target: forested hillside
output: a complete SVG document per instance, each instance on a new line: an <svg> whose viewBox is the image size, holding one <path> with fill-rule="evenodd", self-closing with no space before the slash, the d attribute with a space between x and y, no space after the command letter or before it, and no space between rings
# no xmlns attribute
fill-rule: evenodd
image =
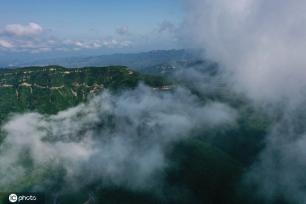
<svg viewBox="0 0 306 204"><path fill-rule="evenodd" d="M58 66L49 66L45 67L31 67L16 69L0 69L0 122L10 113L29 111L37 111L41 113L53 114L59 111L76 105L87 100L87 98L97 94L107 89L114 91L135 87L141 80L153 88L159 89L168 84L163 78L146 75L142 75L125 67L92 67L73 69L68 69Z"/></svg>
<svg viewBox="0 0 306 204"><path fill-rule="evenodd" d="M250 196L251 189L245 189L241 183L245 173L263 147L263 140L266 133L268 121L263 113L255 109L243 98L228 91L227 87L221 86L213 92L201 92L193 86L196 81L185 80L184 76L192 70L187 69L178 76L153 72L154 76L139 73L126 67L93 67L69 69L57 66L0 69L0 99L1 147L7 147L12 141L13 148L5 150L2 155L6 158L11 158L15 163L0 163L0 176L10 168L15 176L25 173L24 176L6 184L4 179L1 184L8 191L36 191L45 193L48 203L82 203L86 202L93 203L191 203L238 204L254 203ZM90 153L97 145L99 154L93 154L92 158L99 166L91 166L82 157L83 151ZM72 171L79 168L85 171L72 180L75 182L81 180L76 189L66 180ZM202 71L211 79L216 78L217 67L213 64ZM151 169L165 161L166 165L160 170L152 173L157 178L151 179ZM150 177L149 182L137 185L138 179L145 175ZM57 147L61 153L51 157L47 151L52 151ZM110 92L110 98L103 98L99 93ZM92 147L82 146L93 138ZM111 142L118 139L122 142L118 147ZM219 120L224 121L225 125L215 128ZM119 171L122 178L111 177ZM69 166L71 161L74 165L82 164L78 168ZM26 113L15 117L8 117L12 114ZM105 172L105 166L111 168L110 172ZM156 161L155 154L162 149ZM141 82L148 86L138 86ZM16 164L19 169L11 169ZM109 179L116 183L108 183ZM178 125L183 121L183 126ZM67 157L72 151L72 156ZM123 183L120 179L126 179ZM206 82L204 77L201 81ZM79 154L80 158L74 154Z"/></svg>

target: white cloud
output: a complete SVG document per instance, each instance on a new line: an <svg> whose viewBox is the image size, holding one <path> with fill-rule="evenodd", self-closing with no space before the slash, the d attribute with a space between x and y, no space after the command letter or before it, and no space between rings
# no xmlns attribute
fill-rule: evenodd
<svg viewBox="0 0 306 204"><path fill-rule="evenodd" d="M69 40L65 42L68 46L71 46L78 49L82 48L83 49L89 49L108 48L119 48L128 47L133 43L130 41L126 40L122 40L111 38L107 39L95 40L87 40L89 41L84 40L80 41L81 40L73 41Z"/></svg>
<svg viewBox="0 0 306 204"><path fill-rule="evenodd" d="M85 38L69 39L69 36L65 39L53 36L49 32L45 32L49 28L43 28L43 26L33 22L24 24L11 24L6 26L0 30L0 36L2 41L0 47L5 47L7 52L17 52L40 53L40 52L69 51L93 49L117 49L135 47L158 47L161 49L168 49L171 47L168 42L173 42L175 31L178 27L173 24L165 21L153 28L151 32L141 35L131 33L128 26L121 26L116 29L116 34L97 38L83 39Z"/></svg>
<svg viewBox="0 0 306 204"><path fill-rule="evenodd" d="M306 28L305 30L306 17L305 13L300 10L306 6L306 1L250 0L238 0L234 2L226 0L206 0L200 1L194 0L190 0L186 3L188 6L188 13L185 23L186 27L183 29L188 35L188 39L192 39L194 46L199 46L205 49L208 56L224 66L234 77L232 79L237 89L246 93L254 99L276 101L286 98L292 99L305 89L306 85L305 77L306 75L306 62L304 54L306 49Z"/></svg>
<svg viewBox="0 0 306 204"><path fill-rule="evenodd" d="M7 48L12 48L13 46L11 42L10 44L10 42L6 40L1 40L0 38L0 47Z"/></svg>
<svg viewBox="0 0 306 204"><path fill-rule="evenodd" d="M43 31L43 29L39 24L31 22L32 23L26 24L28 25L16 24L11 24L6 26L4 32L5 30L5 33L10 35L17 36L34 36L42 33Z"/></svg>

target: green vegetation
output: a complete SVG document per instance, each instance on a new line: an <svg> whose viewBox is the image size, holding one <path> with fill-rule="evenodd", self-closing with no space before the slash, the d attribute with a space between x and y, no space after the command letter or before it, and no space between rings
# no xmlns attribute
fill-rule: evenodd
<svg viewBox="0 0 306 204"><path fill-rule="evenodd" d="M161 87L169 83L163 78L159 77L140 74L125 67L91 67L76 69L69 69L57 66L48 66L46 67L31 67L16 69L0 69L0 123L11 113L17 113L29 111L37 111L44 114L53 114L65 109L76 105L87 100L91 96L99 93L106 89L114 91L135 87L141 81L153 87Z"/></svg>
<svg viewBox="0 0 306 204"><path fill-rule="evenodd" d="M142 191L135 191L127 188L116 186L101 186L101 183L91 184L76 192L68 192L57 196L61 203L86 203L92 194L97 203L129 203L133 204L152 203L181 203L242 204L249 203L247 190L241 191L240 181L245 171L254 160L263 146L264 137L269 123L265 115L252 109L245 100L223 90L227 94L218 93L203 95L197 94L204 103L215 100L222 101L236 108L238 112L237 124L223 129L203 130L194 133L192 138L178 143L168 150L167 157L170 162L163 173L164 181L159 188L160 192L151 192L150 188ZM153 88L161 90L171 88L169 81L163 77L140 74L125 67L99 67L72 69L68 69L57 66L49 66L47 67L30 67L18 69L0 69L0 125L12 113L20 113L30 111L35 111L45 114L53 114L86 101L89 98L106 90L113 92L119 92L136 87L141 81ZM20 189L20 185L26 191L47 178L57 181L58 185L61 185L61 170L36 169L28 173L28 177L7 188L9 189ZM49 200L55 199L51 193L46 195ZM58 187L53 186L47 191L52 192Z"/></svg>

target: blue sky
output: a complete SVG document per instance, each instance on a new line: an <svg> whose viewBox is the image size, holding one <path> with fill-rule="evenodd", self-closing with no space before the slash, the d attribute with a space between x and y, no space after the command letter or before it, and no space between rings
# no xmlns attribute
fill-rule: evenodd
<svg viewBox="0 0 306 204"><path fill-rule="evenodd" d="M73 0L1 0L0 13L0 57L14 54L16 56L30 55L40 56L94 54L100 54L118 52L133 52L156 49L164 49L177 48L178 44L175 34L177 28L181 22L182 18L182 8L180 0Z"/></svg>

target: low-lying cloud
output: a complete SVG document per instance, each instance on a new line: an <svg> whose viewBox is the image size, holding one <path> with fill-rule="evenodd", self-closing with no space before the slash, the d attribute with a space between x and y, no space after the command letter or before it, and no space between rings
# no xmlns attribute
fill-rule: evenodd
<svg viewBox="0 0 306 204"><path fill-rule="evenodd" d="M239 0L234 2L225 0L206 0L202 1L192 0L186 2L188 13L185 23L186 26L185 31L195 46L199 46L205 49L207 57L211 58L224 67L230 76L231 83L237 90L242 91L255 100L267 100L275 102L283 99L294 98L298 97L306 85L305 78L306 73L305 69L306 63L304 55L306 40L306 30L303 25L306 23L306 16L303 11L306 5L305 1L298 1L272 0L268 1L262 0Z"/></svg>
<svg viewBox="0 0 306 204"><path fill-rule="evenodd" d="M160 173L167 165L165 154L175 142L188 138L193 130L213 128L234 123L236 116L235 110L225 104L214 102L204 104L195 96L185 89L179 88L173 92L159 92L142 85L134 90L128 91L118 95L113 95L105 92L86 103L51 116L47 116L36 113L30 113L14 116L2 127L7 136L1 146L0 169L0 189L9 189L17 186L24 179L32 176L38 178L41 173L49 169L64 170L64 181L77 188L92 182L100 182L106 185L118 185L136 189L154 186L161 174ZM49 182L44 180L39 182L38 188Z"/></svg>
<svg viewBox="0 0 306 204"><path fill-rule="evenodd" d="M229 87L238 92L244 94L255 102L256 106L264 106L266 111L271 117L272 122L271 131L267 136L265 149L246 177L249 183L256 184L261 196L269 202L273 202L280 198L292 203L306 203L305 177L304 173L306 165L305 152L305 110L304 106L305 102L306 72L306 62L304 54L306 50L306 15L304 11L306 1L266 0L239 0L235 1L221 0L187 0L186 5L187 15L184 25L185 34L195 46L205 49L205 56L219 63Z"/></svg>

